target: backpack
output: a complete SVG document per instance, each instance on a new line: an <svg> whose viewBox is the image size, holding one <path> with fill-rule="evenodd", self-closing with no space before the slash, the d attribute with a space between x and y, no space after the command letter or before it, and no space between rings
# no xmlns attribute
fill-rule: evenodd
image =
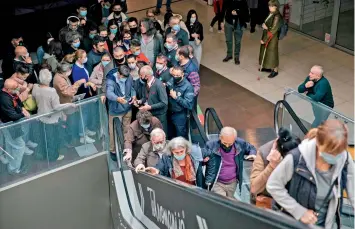
<svg viewBox="0 0 355 229"><path fill-rule="evenodd" d="M288 29L288 25L286 21L282 19L282 23L280 27L279 34L279 40L282 40L286 35L287 37Z"/></svg>

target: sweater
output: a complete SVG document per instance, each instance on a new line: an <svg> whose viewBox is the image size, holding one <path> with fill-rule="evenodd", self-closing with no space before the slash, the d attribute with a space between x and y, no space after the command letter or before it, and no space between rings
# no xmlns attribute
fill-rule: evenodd
<svg viewBox="0 0 355 229"><path fill-rule="evenodd" d="M334 107L334 101L331 87L328 80L323 76L318 80L319 81L314 82L314 86L310 88L306 88L305 85L310 80L309 76L307 76L304 82L300 85L299 84L298 91L299 93L303 93L307 92L307 96L311 98L313 101L322 103L332 108Z"/></svg>
<svg viewBox="0 0 355 229"><path fill-rule="evenodd" d="M168 99L166 89L165 87L159 79L153 78L154 82L150 88L147 87L147 96L146 101L151 107L151 108L150 112L155 116L161 115L166 113L167 112L168 104Z"/></svg>
<svg viewBox="0 0 355 229"><path fill-rule="evenodd" d="M74 83L82 79L85 79L87 83L89 80L89 76L88 72L85 68L84 66L79 66L78 63L73 64L72 73ZM85 85L84 84L79 87L77 94L82 94L84 93L88 95L89 91L89 87L85 87Z"/></svg>

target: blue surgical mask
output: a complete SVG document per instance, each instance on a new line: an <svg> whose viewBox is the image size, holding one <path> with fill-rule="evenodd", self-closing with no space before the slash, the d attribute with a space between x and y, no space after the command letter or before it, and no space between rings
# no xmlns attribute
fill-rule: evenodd
<svg viewBox="0 0 355 229"><path fill-rule="evenodd" d="M174 46L166 43L163 45L168 49L166 50L171 51L172 50Z"/></svg>
<svg viewBox="0 0 355 229"><path fill-rule="evenodd" d="M111 62L109 61L103 61L101 62L104 67L105 67Z"/></svg>
<svg viewBox="0 0 355 229"><path fill-rule="evenodd" d="M89 38L92 39L98 34L89 34Z"/></svg>
<svg viewBox="0 0 355 229"><path fill-rule="evenodd" d="M78 48L80 47L80 41L76 43L71 44L73 45L73 47Z"/></svg>
<svg viewBox="0 0 355 229"><path fill-rule="evenodd" d="M197 22L196 21L196 18L190 18L190 22L193 23Z"/></svg>
<svg viewBox="0 0 355 229"><path fill-rule="evenodd" d="M327 164L331 165L335 165L339 160L340 158L341 160L342 154L342 153L335 156L328 153L322 152L321 151L320 155L324 160Z"/></svg>
<svg viewBox="0 0 355 229"><path fill-rule="evenodd" d="M180 25L177 24L177 25L172 26L172 30L176 31L177 34L179 32L181 28Z"/></svg>
<svg viewBox="0 0 355 229"><path fill-rule="evenodd" d="M178 55L175 55L175 60L179 62L179 60L180 60Z"/></svg>
<svg viewBox="0 0 355 229"><path fill-rule="evenodd" d="M181 155L178 155L174 154L174 158L178 160L179 161L184 160L186 156L186 153L185 153Z"/></svg>
<svg viewBox="0 0 355 229"><path fill-rule="evenodd" d="M115 29L110 29L111 34L112 34L116 35L118 30L117 28Z"/></svg>
<svg viewBox="0 0 355 229"><path fill-rule="evenodd" d="M80 11L80 16L85 17L86 17L87 13L87 11Z"/></svg>
<svg viewBox="0 0 355 229"><path fill-rule="evenodd" d="M136 67L136 63L131 63L133 64L128 64L129 68L132 70L134 70Z"/></svg>
<svg viewBox="0 0 355 229"><path fill-rule="evenodd" d="M104 5L105 10L106 9L110 9L110 6L106 5Z"/></svg>
<svg viewBox="0 0 355 229"><path fill-rule="evenodd" d="M143 129L148 130L150 127L150 123L146 124L140 124Z"/></svg>
<svg viewBox="0 0 355 229"><path fill-rule="evenodd" d="M133 53L136 57L137 56L142 52L140 50Z"/></svg>

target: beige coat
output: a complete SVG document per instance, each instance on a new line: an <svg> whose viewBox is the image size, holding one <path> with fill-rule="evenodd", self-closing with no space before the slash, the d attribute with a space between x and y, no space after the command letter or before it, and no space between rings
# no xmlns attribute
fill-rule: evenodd
<svg viewBox="0 0 355 229"><path fill-rule="evenodd" d="M77 84L72 85L68 77L62 74L57 73L54 77L53 84L53 86L56 90L59 96L60 102L61 104L68 103L72 103L72 100L74 96L77 92L79 87L79 85Z"/></svg>
<svg viewBox="0 0 355 229"><path fill-rule="evenodd" d="M159 161L160 159L159 153L158 152L154 152L153 149L152 143L150 141L142 145L142 147L134 162L134 166L136 167L137 165L142 164L146 166L147 167L155 167ZM164 154L165 152L165 148L162 152ZM169 141L166 141L166 145L167 145Z"/></svg>

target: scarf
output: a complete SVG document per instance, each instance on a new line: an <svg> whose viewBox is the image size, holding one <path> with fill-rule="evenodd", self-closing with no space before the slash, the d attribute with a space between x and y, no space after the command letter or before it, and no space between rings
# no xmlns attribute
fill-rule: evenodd
<svg viewBox="0 0 355 229"><path fill-rule="evenodd" d="M196 181L196 174L193 165L192 160L189 154L186 154L185 161L185 172L186 170L185 176L186 180L190 182ZM174 178L180 177L180 176L184 175L183 171L182 171L178 161L177 159L173 157L173 166Z"/></svg>

